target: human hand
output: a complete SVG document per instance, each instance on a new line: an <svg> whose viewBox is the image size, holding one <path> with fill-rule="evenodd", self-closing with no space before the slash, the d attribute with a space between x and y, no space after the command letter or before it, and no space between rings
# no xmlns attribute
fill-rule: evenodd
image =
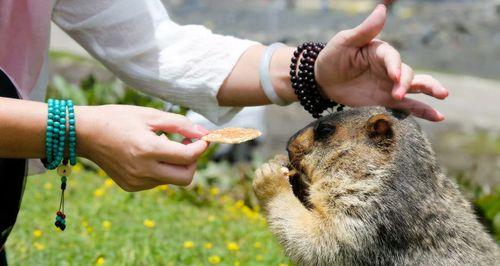
<svg viewBox="0 0 500 266"><path fill-rule="evenodd" d="M401 61L400 53L387 43L374 38L382 31L386 18L386 7L379 4L369 17L356 28L339 32L329 41L324 49L320 52L316 61L316 79L325 96L347 106L363 106L380 105L393 108L410 110L413 115L432 121L440 121L444 119L443 115L427 104L406 97L407 93L423 93L439 99L445 99L448 95L448 90L432 77L428 75L414 75L413 69Z"/></svg>
<svg viewBox="0 0 500 266"><path fill-rule="evenodd" d="M75 112L77 123L77 151L78 155L89 159L97 164L122 188L127 191L136 191L148 189L163 184L187 185L191 183L196 167L196 160L206 149L208 145L205 141L199 140L192 143L188 139L200 137L208 133L208 131L191 123L186 117L149 108L123 105L105 105L101 106L75 106ZM166 137L156 135L160 131L180 134L187 138L183 143L173 142Z"/></svg>

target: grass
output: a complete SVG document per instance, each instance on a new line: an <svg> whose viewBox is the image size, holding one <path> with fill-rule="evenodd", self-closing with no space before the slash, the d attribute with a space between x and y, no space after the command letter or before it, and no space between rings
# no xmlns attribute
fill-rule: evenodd
<svg viewBox="0 0 500 266"><path fill-rule="evenodd" d="M53 224L59 201L59 183L55 170L41 175L29 177L18 221L7 244L9 262L13 265L213 265L287 265L288 261L277 242L268 230L265 221L257 209L247 206L243 200L237 200L221 188L213 186L189 190L166 186L162 186L152 190L138 193L128 193L121 190L101 171L96 172L83 170L79 164L73 176L69 178L66 199L66 208L68 228L63 232L56 230Z"/></svg>
<svg viewBox="0 0 500 266"><path fill-rule="evenodd" d="M170 186L161 186L152 190L136 193L123 192L102 170L84 170L82 164L78 164L68 182L66 208L68 227L64 233L56 230L53 223L59 200L59 179L54 171L29 177L18 221L7 244L8 255L11 265L224 265L286 265L290 264L279 245L268 229L250 188L252 165L232 165L201 160L201 168L197 173L197 184L193 188L187 189ZM457 176L457 180L463 191L468 193L482 221L497 240L500 241L500 190L496 189L487 194L464 177Z"/></svg>

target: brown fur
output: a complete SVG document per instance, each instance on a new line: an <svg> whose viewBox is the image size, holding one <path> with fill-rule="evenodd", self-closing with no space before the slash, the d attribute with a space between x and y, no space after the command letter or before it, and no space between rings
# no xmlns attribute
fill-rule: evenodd
<svg viewBox="0 0 500 266"><path fill-rule="evenodd" d="M300 131L291 138L287 148L289 156L278 156L257 170L253 188L263 207L271 230L277 237L292 261L299 265L497 265L500 258L498 247L477 221L468 202L462 196L454 183L441 173L429 143L414 120L403 113L378 107L354 109L337 113L314 122ZM289 176L282 170L284 166L290 169Z"/></svg>

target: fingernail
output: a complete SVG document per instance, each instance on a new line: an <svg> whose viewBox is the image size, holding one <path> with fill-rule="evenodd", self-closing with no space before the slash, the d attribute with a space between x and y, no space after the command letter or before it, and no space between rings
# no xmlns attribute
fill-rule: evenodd
<svg viewBox="0 0 500 266"><path fill-rule="evenodd" d="M195 127L201 134L205 135L209 133L210 131L204 128L203 126L199 125L195 125Z"/></svg>
<svg viewBox="0 0 500 266"><path fill-rule="evenodd" d="M436 110L437 115L438 117L438 121L443 121L445 119L444 115L440 112Z"/></svg>

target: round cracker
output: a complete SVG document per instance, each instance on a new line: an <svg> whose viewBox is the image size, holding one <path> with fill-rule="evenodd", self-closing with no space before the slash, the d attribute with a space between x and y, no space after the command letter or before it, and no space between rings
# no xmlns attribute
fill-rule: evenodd
<svg viewBox="0 0 500 266"><path fill-rule="evenodd" d="M211 131L209 134L202 137L202 140L210 142L215 142L231 144L235 144L240 143L254 139L258 137L263 133L255 129L243 128L231 127L227 127L229 128L225 128Z"/></svg>

